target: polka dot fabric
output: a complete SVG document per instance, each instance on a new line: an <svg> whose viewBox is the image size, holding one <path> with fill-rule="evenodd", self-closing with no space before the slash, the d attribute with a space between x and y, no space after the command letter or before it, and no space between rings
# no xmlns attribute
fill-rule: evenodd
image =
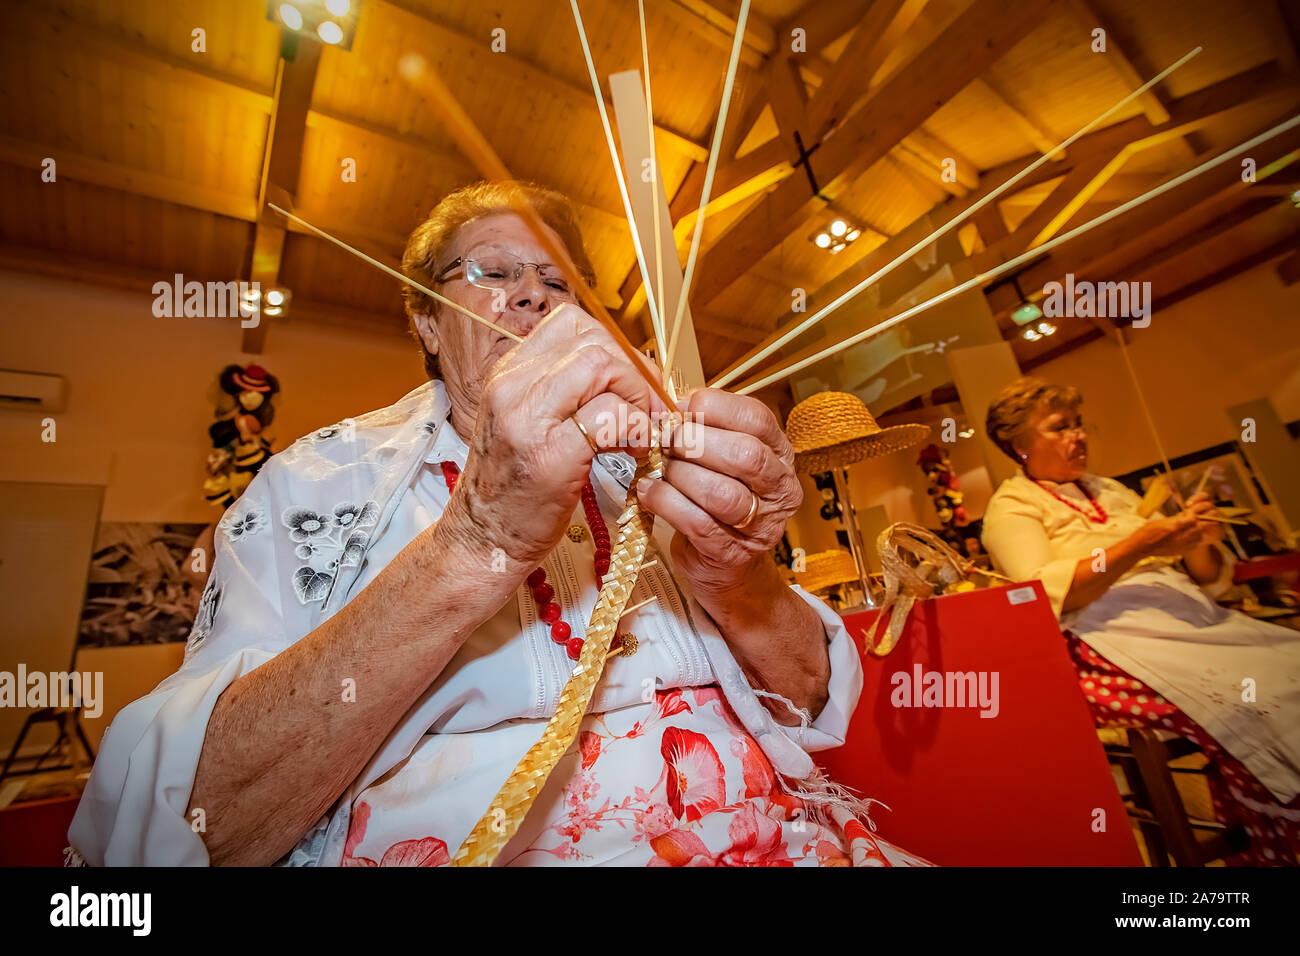
<svg viewBox="0 0 1300 956"><path fill-rule="evenodd" d="M1217 821L1229 827L1242 826L1249 841L1248 849L1225 860L1227 866L1300 866L1300 795L1284 806L1236 759L1223 749L1207 732L1151 688L1107 660L1074 634L1066 632L1067 645L1084 695L1098 727L1111 728L1141 727L1172 732L1195 743L1209 759L1206 777Z"/></svg>

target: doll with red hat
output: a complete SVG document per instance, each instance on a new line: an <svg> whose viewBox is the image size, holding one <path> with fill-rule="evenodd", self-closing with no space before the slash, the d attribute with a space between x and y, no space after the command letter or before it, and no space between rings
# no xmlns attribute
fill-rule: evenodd
<svg viewBox="0 0 1300 956"><path fill-rule="evenodd" d="M264 462L270 457L272 439L265 431L275 417L271 399L280 391L277 379L258 364L243 366L231 363L221 371L211 397L214 401L216 421L208 428L213 447L206 462L209 477L203 485L204 496L210 503L227 507L238 497Z"/></svg>
<svg viewBox="0 0 1300 956"><path fill-rule="evenodd" d="M933 501L940 521L946 531L966 526L971 521L963 505L964 494L959 490L959 481L946 452L933 443L920 450L917 462L925 473L929 481L928 491Z"/></svg>

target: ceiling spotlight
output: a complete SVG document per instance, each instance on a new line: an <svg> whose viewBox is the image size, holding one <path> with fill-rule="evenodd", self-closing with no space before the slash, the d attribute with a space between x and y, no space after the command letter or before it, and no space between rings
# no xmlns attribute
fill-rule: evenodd
<svg viewBox="0 0 1300 956"><path fill-rule="evenodd" d="M332 15L341 17L346 15L350 7L350 0L325 0L325 4L326 8Z"/></svg>
<svg viewBox="0 0 1300 956"><path fill-rule="evenodd" d="M817 246L824 249L831 245L831 239L830 235L824 232L818 233L814 241Z"/></svg>
<svg viewBox="0 0 1300 956"><path fill-rule="evenodd" d="M246 302L257 304L261 297L260 289L256 288L248 288L243 292L243 297Z"/></svg>
<svg viewBox="0 0 1300 956"><path fill-rule="evenodd" d="M343 32L339 25L333 21L327 20L320 23L316 31L323 42L333 45L340 43L343 38Z"/></svg>
<svg viewBox="0 0 1300 956"><path fill-rule="evenodd" d="M1032 326L1028 326L1022 330L1022 336L1026 341L1035 342L1043 337Z"/></svg>
<svg viewBox="0 0 1300 956"><path fill-rule="evenodd" d="M861 235L860 230L855 228L851 230L846 234L845 239L850 242L855 240Z"/></svg>
<svg viewBox="0 0 1300 956"><path fill-rule="evenodd" d="M831 233L836 237L843 237L848 230L846 223L842 220L838 220L833 221L830 227Z"/></svg>
<svg viewBox="0 0 1300 956"><path fill-rule="evenodd" d="M284 310L279 306L269 306L263 310L263 313L268 316L274 316L279 315Z"/></svg>
<svg viewBox="0 0 1300 956"><path fill-rule="evenodd" d="M1038 332L1045 337L1053 334L1058 329L1054 324L1046 320L1041 320L1035 327Z"/></svg>
<svg viewBox="0 0 1300 956"><path fill-rule="evenodd" d="M846 247L846 243L840 242L831 247L829 251L833 254L837 254L842 251Z"/></svg>
<svg viewBox="0 0 1300 956"><path fill-rule="evenodd" d="M292 30L300 30L303 24L303 20L301 12L291 3L282 3L278 9L278 13L282 22Z"/></svg>
<svg viewBox="0 0 1300 956"><path fill-rule="evenodd" d="M1300 188L1292 193L1290 197L1295 207L1300 208Z"/></svg>
<svg viewBox="0 0 1300 956"><path fill-rule="evenodd" d="M284 295L279 289L273 289L267 293L266 300L269 306L278 306L282 304L284 300Z"/></svg>
<svg viewBox="0 0 1300 956"><path fill-rule="evenodd" d="M958 432L959 437L964 438L969 438L974 436L975 432L974 428L968 427Z"/></svg>

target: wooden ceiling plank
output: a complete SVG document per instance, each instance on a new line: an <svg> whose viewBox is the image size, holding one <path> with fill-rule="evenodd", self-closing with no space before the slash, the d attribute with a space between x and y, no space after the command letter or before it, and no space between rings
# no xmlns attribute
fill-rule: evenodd
<svg viewBox="0 0 1300 956"><path fill-rule="evenodd" d="M975 81L973 85L982 87L990 96L1004 105L1029 142L1041 153L1048 154L1060 141L1029 98L999 81L990 74ZM1066 150L1060 150L1050 156L1052 161L1059 162L1065 159Z"/></svg>
<svg viewBox="0 0 1300 956"><path fill-rule="evenodd" d="M575 83L551 73L538 64L516 53L509 56L491 56L488 61L501 64L503 73L511 74L522 86L546 89L595 115L597 109L590 86ZM393 12L411 28L432 35L434 39L434 48L443 47L459 50L482 48L482 38L468 36L434 19L426 12L418 10L407 0L369 0L369 3ZM680 153L696 161L705 161L708 157L708 147L679 131L657 123L655 129ZM612 100L607 92L601 89L606 102L612 109Z"/></svg>
<svg viewBox="0 0 1300 956"><path fill-rule="evenodd" d="M100 28L87 26L67 17L48 14L23 4L5 4L6 28L19 24L31 35L34 49L75 50L79 56L94 55L109 61L236 102L251 110L270 113L273 94L238 77L208 68L193 60L180 57L138 41L115 35Z"/></svg>
<svg viewBox="0 0 1300 956"><path fill-rule="evenodd" d="M445 144L412 134L400 132L387 127L314 106L308 113L306 122L307 128L328 131L345 136L360 135L378 140L386 147L394 145L420 151L441 167L451 169L458 179L475 180L479 178L475 169L459 152L448 148ZM623 208L596 206L570 199L572 204L580 211L621 224L627 223Z"/></svg>
<svg viewBox="0 0 1300 956"><path fill-rule="evenodd" d="M722 49L729 51L733 42L736 20L736 14L723 11L708 0L672 0L672 5L692 15L689 27L696 33ZM759 66L776 46L776 36L774 28L752 9L747 20L742 50L743 61L752 66Z"/></svg>
<svg viewBox="0 0 1300 956"><path fill-rule="evenodd" d="M1092 31L1099 28L1105 31L1105 52L1099 54L1129 89L1136 89L1144 84L1143 73L1150 76L1152 71L1138 69L1133 60L1138 54L1131 39L1117 34L1114 22L1103 16L1089 0L1067 0L1067 8L1080 26L1084 27L1090 36ZM1160 94L1154 88L1144 92L1138 99L1144 113L1153 125L1161 125L1169 121L1169 112Z"/></svg>
<svg viewBox="0 0 1300 956"><path fill-rule="evenodd" d="M1028 0L1010 5L1000 0L974 0L939 37L885 83L810 160L821 188L821 196L810 195L809 184L800 177L788 177L729 228L704 258L696 285L698 301L705 304L718 296L754 263L804 224L852 183L852 174L871 166L933 114L939 104L951 98L1025 36L1058 5L1056 0Z"/></svg>

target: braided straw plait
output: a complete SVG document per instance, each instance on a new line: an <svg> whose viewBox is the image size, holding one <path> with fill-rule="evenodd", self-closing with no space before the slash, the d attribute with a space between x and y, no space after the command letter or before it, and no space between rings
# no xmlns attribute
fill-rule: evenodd
<svg viewBox="0 0 1300 956"><path fill-rule="evenodd" d="M638 469L628 491L625 510L618 520L619 531L610 555L610 566L602 586L586 634L581 655L538 742L524 755L452 859L451 866L490 866L518 830L536 797L541 793L555 765L573 743L602 673L612 640L639 574L653 525L653 516L638 505L635 490L637 481L643 477L657 478L662 474L663 462L656 433L647 459Z"/></svg>

